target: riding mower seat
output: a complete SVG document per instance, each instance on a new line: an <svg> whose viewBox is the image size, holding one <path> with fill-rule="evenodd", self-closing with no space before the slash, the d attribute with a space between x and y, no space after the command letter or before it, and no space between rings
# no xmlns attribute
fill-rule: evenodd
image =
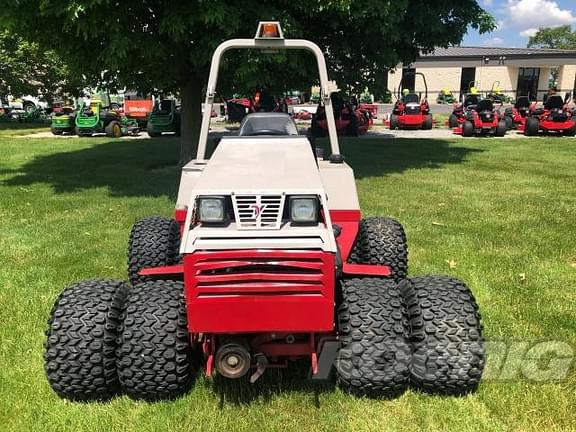
<svg viewBox="0 0 576 432"><path fill-rule="evenodd" d="M544 104L544 109L550 111L556 109L563 109L564 105L564 101L562 97L557 95L553 95L548 97Z"/></svg>
<svg viewBox="0 0 576 432"><path fill-rule="evenodd" d="M293 119L287 113L265 112L248 114L242 121L239 132L239 136L262 136L267 135L290 136L298 136L298 131L296 125Z"/></svg>
<svg viewBox="0 0 576 432"><path fill-rule="evenodd" d="M478 95L470 94L465 97L463 105L465 109L473 109L471 110L477 109L478 103L479 105L479 100Z"/></svg>

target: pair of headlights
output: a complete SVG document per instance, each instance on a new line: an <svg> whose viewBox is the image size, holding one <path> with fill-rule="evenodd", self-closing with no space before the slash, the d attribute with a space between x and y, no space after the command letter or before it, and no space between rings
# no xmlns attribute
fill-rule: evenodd
<svg viewBox="0 0 576 432"><path fill-rule="evenodd" d="M300 196L291 196L288 198L289 206L289 216L292 223L299 224L313 224L318 222L319 210L319 201L317 196L298 195ZM224 196L202 196L197 199L198 218L201 223L210 224L220 224L228 222L229 218L229 214L226 204L228 199Z"/></svg>

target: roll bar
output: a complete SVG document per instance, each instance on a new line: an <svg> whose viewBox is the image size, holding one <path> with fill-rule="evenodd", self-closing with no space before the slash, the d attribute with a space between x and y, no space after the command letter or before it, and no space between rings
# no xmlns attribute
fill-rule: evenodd
<svg viewBox="0 0 576 432"><path fill-rule="evenodd" d="M332 156L330 160L341 161L339 146L334 116L330 97L331 93L324 55L318 45L308 40L273 38L257 38L253 39L234 39L223 42L216 49L212 57L209 77L207 86L204 110L201 127L197 156L197 160L204 160L206 156L206 149L211 115L215 94L220 62L224 53L231 49L251 49L270 50L303 49L312 52L316 58L319 72L321 93L324 103Z"/></svg>
<svg viewBox="0 0 576 432"><path fill-rule="evenodd" d="M399 101L401 97L401 92L403 88L403 83L405 78L412 75L416 76L418 75L422 77L425 89L425 97L427 100L428 96L428 88L426 78L424 74L420 72L408 72L402 75L398 88L396 97ZM413 88L414 92L415 94L415 88L414 90Z"/></svg>

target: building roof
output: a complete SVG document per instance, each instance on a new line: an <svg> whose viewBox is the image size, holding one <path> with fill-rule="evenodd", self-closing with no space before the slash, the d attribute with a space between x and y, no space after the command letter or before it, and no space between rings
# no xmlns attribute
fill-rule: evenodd
<svg viewBox="0 0 576 432"><path fill-rule="evenodd" d="M515 58L538 57L543 58L576 57L576 50L547 49L535 48L516 48L494 47L477 47L454 46L446 48L436 48L433 52L421 55L419 60L436 60L460 58L483 57L494 57L505 56Z"/></svg>

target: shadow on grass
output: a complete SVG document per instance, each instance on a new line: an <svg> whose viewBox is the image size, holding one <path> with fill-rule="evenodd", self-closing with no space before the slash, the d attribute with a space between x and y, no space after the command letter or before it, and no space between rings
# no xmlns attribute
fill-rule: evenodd
<svg viewBox="0 0 576 432"><path fill-rule="evenodd" d="M221 409L225 404L242 405L248 405L257 400L268 402L276 396L294 392L308 396L312 404L320 408L320 394L334 391L335 386L334 382L324 383L315 383L308 379L309 365L308 361L299 361L290 364L287 369L268 369L260 379L253 384L249 383L249 376L234 380L223 378L217 375L211 381L207 381L208 388L219 396Z"/></svg>
<svg viewBox="0 0 576 432"><path fill-rule="evenodd" d="M179 153L179 140L172 138L159 139L106 141L87 148L39 156L14 171L6 171L2 174L14 174L3 183L10 186L23 186L39 183L50 184L56 193L70 193L92 188L107 188L112 196L166 196L175 199L179 182L180 170L176 163ZM355 170L357 178L382 176L393 173L400 173L408 169L439 168L447 164L464 163L470 155L484 150L462 146L446 140L428 139L374 139L368 140L344 139L342 143L342 151L347 161Z"/></svg>

